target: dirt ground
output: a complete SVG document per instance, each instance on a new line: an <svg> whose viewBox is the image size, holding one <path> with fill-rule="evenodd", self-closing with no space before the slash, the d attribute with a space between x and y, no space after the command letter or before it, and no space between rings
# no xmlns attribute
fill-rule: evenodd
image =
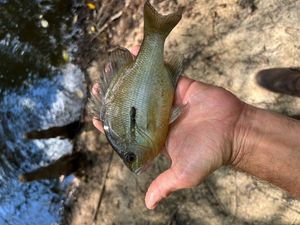
<svg viewBox="0 0 300 225"><path fill-rule="evenodd" d="M152 167L142 175L137 176L131 173L123 164L117 155L113 152L102 135L94 129L82 132L77 142L82 149L91 152L92 165L87 170L85 178L78 178L69 192L70 197L66 205L63 224L78 225L121 225L134 224L177 225L190 224L194 225L243 224L257 224L261 225L270 224L300 224L300 202L281 190L246 174L235 171L229 167L221 168L210 176L197 188L179 191L168 198L153 211L148 210L144 203L144 197L148 186L155 177L168 166L167 160L162 157L158 158ZM254 77L259 70L270 67L299 66L300 50L300 1L290 0L283 1L277 0L264 1L260 0L229 0L209 1L183 0L175 1L168 0L164 1L150 1L162 14L175 11L179 5L185 8L182 20L170 35L166 43L166 54L182 54L185 59L185 75L201 81L221 86L229 90L246 102L259 107L291 115L300 115L300 99L269 92L259 87L256 83ZM141 43L143 36L143 1L128 1L116 4L121 6L115 7L111 16L115 15L116 20L111 20L108 38L111 45L120 45L129 49L135 45ZM96 61L88 68L90 79L94 80L97 76ZM104 61L105 57L100 54L97 56Z"/></svg>

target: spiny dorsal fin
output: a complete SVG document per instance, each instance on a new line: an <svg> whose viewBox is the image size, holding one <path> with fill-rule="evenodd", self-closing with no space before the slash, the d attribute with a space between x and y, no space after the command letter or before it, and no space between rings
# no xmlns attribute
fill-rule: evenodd
<svg viewBox="0 0 300 225"><path fill-rule="evenodd" d="M119 47L118 47L109 53L109 63L107 63L100 73L99 81L97 82L98 86L97 90L98 89L96 94L91 93L91 98L89 99L89 103L88 107L90 112L96 119L103 120L103 112L104 98L113 78L113 77L117 75L119 70L133 62L133 57L131 53L127 49Z"/></svg>
<svg viewBox="0 0 300 225"><path fill-rule="evenodd" d="M183 68L183 61L181 56L174 55L169 57L168 57L165 63L165 64L169 71L170 79L171 79L174 86L175 88L177 84L177 82L182 72Z"/></svg>
<svg viewBox="0 0 300 225"><path fill-rule="evenodd" d="M109 62L105 67L105 68L100 75L100 81L99 83L102 97L103 95L104 97L106 93L111 84L112 79L116 76L123 75L119 73L120 69L125 67L129 65L134 62L134 60L133 56L130 52L130 51L125 48L120 47L116 47L109 55Z"/></svg>
<svg viewBox="0 0 300 225"><path fill-rule="evenodd" d="M158 13L150 3L148 0L145 2L144 9L144 34L146 35L152 33L161 33L165 38L178 23L180 20L182 16L182 8L177 11L177 12L167 15L162 15Z"/></svg>

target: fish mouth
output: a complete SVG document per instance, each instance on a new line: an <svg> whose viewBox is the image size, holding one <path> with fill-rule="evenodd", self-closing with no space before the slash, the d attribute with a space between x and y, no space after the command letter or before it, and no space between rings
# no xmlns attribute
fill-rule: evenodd
<svg viewBox="0 0 300 225"><path fill-rule="evenodd" d="M137 175L141 174L143 172L152 164L151 161L153 160L149 159L145 160L146 162L145 164L144 159L143 155L141 158L142 158L141 162L139 159L138 161L133 163L133 164L126 162L124 155L127 151L121 150L120 146L121 144L116 141L115 141L114 137L110 131L108 126L104 126L105 134L109 143L110 143L115 152L117 152L117 153L123 161L124 163L130 171ZM139 150L140 149L143 149L144 151L148 151L148 147L142 145L138 145Z"/></svg>

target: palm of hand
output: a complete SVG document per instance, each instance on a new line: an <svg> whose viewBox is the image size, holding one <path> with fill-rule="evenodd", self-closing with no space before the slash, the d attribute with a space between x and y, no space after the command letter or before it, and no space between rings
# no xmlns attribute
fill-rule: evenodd
<svg viewBox="0 0 300 225"><path fill-rule="evenodd" d="M175 105L186 105L183 113L171 127L166 145L166 150L172 162L171 167L155 179L149 187L146 197L146 204L148 208L154 208L160 200L176 190L183 188L193 187L197 185L208 175L220 166L229 162L232 156L232 144L234 133L235 125L238 120L243 108L243 103L229 92L223 89L191 80L183 77L179 82L176 92Z"/></svg>

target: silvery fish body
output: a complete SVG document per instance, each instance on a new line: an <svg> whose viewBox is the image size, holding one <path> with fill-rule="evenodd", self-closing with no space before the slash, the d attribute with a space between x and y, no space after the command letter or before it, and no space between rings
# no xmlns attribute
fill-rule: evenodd
<svg viewBox="0 0 300 225"><path fill-rule="evenodd" d="M164 43L167 36L181 19L181 11L168 15L162 16L146 1L144 8L144 39L138 55L135 60L128 50L119 48L119 49L111 53L110 62L101 74L99 84L100 89L99 96L94 96L92 100L96 114L103 123L105 133L108 140L114 149L124 161L131 171L138 173L157 156L164 146L168 134L169 122L172 115L172 105L177 82L182 69L182 62L177 56L164 61Z"/></svg>

